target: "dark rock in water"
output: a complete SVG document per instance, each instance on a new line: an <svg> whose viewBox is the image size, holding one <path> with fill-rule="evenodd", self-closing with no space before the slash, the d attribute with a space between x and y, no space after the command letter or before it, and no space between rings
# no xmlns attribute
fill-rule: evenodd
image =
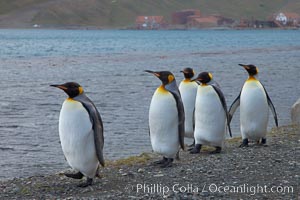
<svg viewBox="0 0 300 200"><path fill-rule="evenodd" d="M291 116L292 124L300 124L300 98L299 98L296 103L292 106L291 111Z"/></svg>

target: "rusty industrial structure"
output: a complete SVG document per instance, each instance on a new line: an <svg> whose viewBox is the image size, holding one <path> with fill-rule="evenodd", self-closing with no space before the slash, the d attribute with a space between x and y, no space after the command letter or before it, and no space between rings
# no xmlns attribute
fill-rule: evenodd
<svg viewBox="0 0 300 200"><path fill-rule="evenodd" d="M241 29L246 28L288 28L292 27L299 28L300 26L300 18L299 14L295 13L284 12L280 12L272 14L268 19L264 20L258 20L253 17L250 19L243 19L235 20L219 15L202 15L199 9L186 9L182 10L176 11L171 14L171 23L167 23L164 16L137 16L135 22L135 28L138 29L154 30L159 29L192 29L215 28L221 27L226 28L237 28Z"/></svg>

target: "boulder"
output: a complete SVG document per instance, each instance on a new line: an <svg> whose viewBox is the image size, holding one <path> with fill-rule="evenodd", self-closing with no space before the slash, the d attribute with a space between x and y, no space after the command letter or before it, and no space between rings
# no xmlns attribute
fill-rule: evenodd
<svg viewBox="0 0 300 200"><path fill-rule="evenodd" d="M300 98L299 98L296 103L292 106L291 111L291 116L292 124L300 124Z"/></svg>

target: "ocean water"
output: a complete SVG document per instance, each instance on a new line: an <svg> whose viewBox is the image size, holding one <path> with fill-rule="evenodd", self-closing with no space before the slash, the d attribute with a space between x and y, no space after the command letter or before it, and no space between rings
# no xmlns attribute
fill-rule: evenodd
<svg viewBox="0 0 300 200"><path fill-rule="evenodd" d="M220 84L225 95L229 107L238 94L244 81L247 77L247 72L237 64L254 64L259 67L261 81L266 88L277 110L280 125L290 124L290 108L300 95L299 71L300 67L300 30L237 30L215 31L211 30L191 31L131 31L107 30L0 30L0 81L1 85L0 104L0 179L53 173L68 168L60 146L58 132L58 122L60 107L66 96L62 91L48 86L52 84L58 84L70 81L76 81L82 85L87 95L93 100L100 112L103 120L105 133L105 159L113 160L151 151L150 141L148 134L148 110L153 93L160 82L157 78L142 71L146 69L153 70L169 70L173 72L178 82L183 78L179 71L186 67L193 67L197 73L204 71L212 72L216 81ZM233 118L232 127L234 136L239 136L239 112ZM270 112L269 129L276 125Z"/></svg>

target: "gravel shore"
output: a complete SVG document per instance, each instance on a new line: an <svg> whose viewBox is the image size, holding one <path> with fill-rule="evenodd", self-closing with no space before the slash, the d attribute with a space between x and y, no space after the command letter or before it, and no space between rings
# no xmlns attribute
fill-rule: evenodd
<svg viewBox="0 0 300 200"><path fill-rule="evenodd" d="M300 126L283 126L268 133L266 146L252 144L247 148L238 148L241 138L234 138L226 141L224 149L221 154L209 154L210 148L205 148L200 154L192 155L187 152L181 152L179 161L175 161L171 168L162 169L151 163L161 158L157 155L146 153L139 156L107 163L106 167L100 170L100 177L95 179L94 184L86 188L78 188L76 185L85 180L75 180L65 177L62 172L56 174L44 176L38 176L0 181L0 199L114 199L226 199L300 199Z"/></svg>

